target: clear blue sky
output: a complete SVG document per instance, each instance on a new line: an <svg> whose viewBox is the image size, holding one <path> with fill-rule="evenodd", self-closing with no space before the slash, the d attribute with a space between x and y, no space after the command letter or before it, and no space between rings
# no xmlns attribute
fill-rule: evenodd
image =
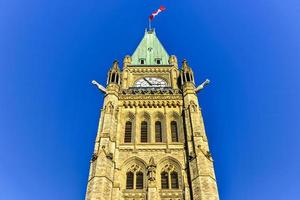
<svg viewBox="0 0 300 200"><path fill-rule="evenodd" d="M205 78L211 79L211 84L206 88L199 95L211 149L215 162L215 167L221 200L300 200L300 194L300 110L299 106L300 98L300 2L296 0L231 0L225 1L181 0L164 1L150 0L106 0L65 0L1 0L0 5L0 200L83 200L85 194L89 165L103 97L90 82L95 79L104 84L106 80L106 74L114 59L121 61L126 54L132 54L144 34L149 14L161 5L165 5L168 9L156 18L153 25L160 40L170 54L175 54L180 61L185 57L194 71L197 84L201 83Z"/></svg>

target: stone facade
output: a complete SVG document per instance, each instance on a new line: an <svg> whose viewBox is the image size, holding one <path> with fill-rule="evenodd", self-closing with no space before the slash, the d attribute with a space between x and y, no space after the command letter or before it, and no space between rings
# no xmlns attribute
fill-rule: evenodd
<svg viewBox="0 0 300 200"><path fill-rule="evenodd" d="M218 193L212 158L209 149L200 107L197 99L193 72L184 59L181 69L178 68L177 58L167 54L157 38L154 31L146 31L143 39L133 56L125 56L121 70L116 60L108 74L107 88L101 89L105 94L94 150L90 165L90 170L86 195L86 200L172 200L219 200ZM147 64L146 58L154 58L157 65ZM158 59L167 57L168 61ZM158 47L159 53L154 53Z"/></svg>

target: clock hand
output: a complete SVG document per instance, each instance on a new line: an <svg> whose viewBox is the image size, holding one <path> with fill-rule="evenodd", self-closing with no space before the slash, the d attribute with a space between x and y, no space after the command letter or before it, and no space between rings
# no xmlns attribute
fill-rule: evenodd
<svg viewBox="0 0 300 200"><path fill-rule="evenodd" d="M151 82L150 82L145 78L143 78L146 82L152 86Z"/></svg>

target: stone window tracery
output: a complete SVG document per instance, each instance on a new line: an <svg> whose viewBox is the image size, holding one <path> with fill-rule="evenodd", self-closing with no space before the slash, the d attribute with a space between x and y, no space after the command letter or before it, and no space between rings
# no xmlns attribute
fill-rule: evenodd
<svg viewBox="0 0 300 200"><path fill-rule="evenodd" d="M142 169L139 165L133 164L128 170L128 172L126 174L126 189L143 189L144 187L144 174Z"/></svg>
<svg viewBox="0 0 300 200"><path fill-rule="evenodd" d="M179 176L177 170L173 165L169 164L168 164L162 169L161 176L161 188L164 189L179 189Z"/></svg>

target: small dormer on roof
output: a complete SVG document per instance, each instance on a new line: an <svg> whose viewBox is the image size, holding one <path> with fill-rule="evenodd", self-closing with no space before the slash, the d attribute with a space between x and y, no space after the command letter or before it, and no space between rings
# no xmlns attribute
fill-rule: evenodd
<svg viewBox="0 0 300 200"><path fill-rule="evenodd" d="M169 65L169 56L163 46L160 42L157 37L154 29L153 29L149 31L145 30L145 34L132 56L132 60L131 65Z"/></svg>

